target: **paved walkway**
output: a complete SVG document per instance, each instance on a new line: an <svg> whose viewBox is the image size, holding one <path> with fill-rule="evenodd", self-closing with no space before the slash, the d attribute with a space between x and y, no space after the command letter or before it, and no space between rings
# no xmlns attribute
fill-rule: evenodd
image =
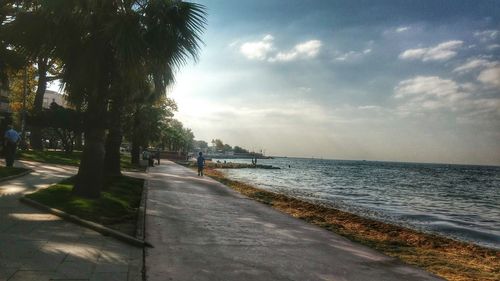
<svg viewBox="0 0 500 281"><path fill-rule="evenodd" d="M148 281L169 280L310 280L402 281L441 280L421 270L403 264L396 260L317 227L276 211L269 207L248 199L211 179L198 177L191 170L164 160L162 165L150 169L150 176L146 221L146 240L153 244L154 248L146 248L146 272Z"/></svg>
<svg viewBox="0 0 500 281"><path fill-rule="evenodd" d="M17 199L22 195L50 185L76 173L76 168L56 165L47 165L31 162L16 162L15 166L23 166L36 170L29 175L5 182L0 182L0 281L19 281L76 280L131 281L141 280L142 254L142 249L127 245L112 238L103 236L96 232L62 220L55 216L44 213L20 203Z"/></svg>

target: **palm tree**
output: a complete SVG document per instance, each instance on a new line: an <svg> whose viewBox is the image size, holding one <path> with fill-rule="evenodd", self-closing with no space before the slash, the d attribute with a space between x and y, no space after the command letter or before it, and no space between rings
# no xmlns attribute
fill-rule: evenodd
<svg viewBox="0 0 500 281"><path fill-rule="evenodd" d="M62 72L61 76L70 102L79 106L85 112L84 125L85 144L73 193L88 197L98 197L103 183L106 129L110 127L108 109L115 113L118 118L111 118L115 122L120 122L120 113L127 104L145 93L144 89L152 85L157 97L164 95L166 86L173 81L175 69L186 63L189 57L196 59L201 43L200 35L205 25L205 13L202 5L174 0L65 0L38 1L34 0L27 3L36 3L37 9L25 9L26 16L40 17L45 24L38 26L20 24L19 30L23 38L33 38L50 34L50 39L44 47L37 50L37 57L55 57L61 61ZM25 41L20 46L27 50L32 50L34 39ZM52 32L46 34L41 27L50 28ZM114 141L113 147L120 142ZM122 137L111 136L117 139Z"/></svg>
<svg viewBox="0 0 500 281"><path fill-rule="evenodd" d="M103 181L106 124L109 101L113 99L114 105L121 106L119 100L126 102L133 99L122 98L116 93L117 85L124 83L132 88L121 92L124 96L142 93L138 89L152 82L156 93L164 94L166 86L173 80L172 69L185 63L189 57L196 57L201 41L199 37L205 23L204 7L198 4L165 0L134 1L118 0L100 1L54 0L44 2L64 27L64 31L54 40L56 53L63 63L63 80L69 92L69 99L84 104L86 109L85 145L73 193L89 197L98 197Z"/></svg>
<svg viewBox="0 0 500 281"><path fill-rule="evenodd" d="M123 48L117 49L121 71L117 76L121 86L125 86L125 90L118 91L112 101L110 116L113 123L110 127L106 142L105 171L111 174L120 174L120 156L119 149L121 142L122 113L125 106L129 103L133 103L132 110L135 121L135 126L142 126L140 116L146 116L153 112L148 107L165 98L165 87L174 81L174 69L184 64L189 56L196 60L201 40L199 36L205 24L205 18L204 7L198 4L176 1L152 0L154 1L138 1L124 9L128 15L116 21L108 28L122 31L126 26L130 30L129 23L139 21L142 29L132 35L124 31L113 39ZM132 162L138 162L138 140L132 142ZM133 131L142 131L138 128L132 128ZM142 16L138 19L134 16L138 14ZM131 42L130 37L137 38ZM135 36L140 33L140 38Z"/></svg>

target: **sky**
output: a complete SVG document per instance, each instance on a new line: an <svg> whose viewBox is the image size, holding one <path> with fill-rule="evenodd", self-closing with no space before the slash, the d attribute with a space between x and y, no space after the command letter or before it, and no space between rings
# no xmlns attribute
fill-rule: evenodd
<svg viewBox="0 0 500 281"><path fill-rule="evenodd" d="M196 1L207 7L207 28L202 37L205 43L197 62L192 62L176 71L176 82L168 93L177 102L179 109L175 116L194 132L196 139L208 141L218 138L226 143L257 151L263 150L266 155L339 159L478 164L500 165L500 1L427 0L423 1L319 0L257 0L251 1L212 0Z"/></svg>

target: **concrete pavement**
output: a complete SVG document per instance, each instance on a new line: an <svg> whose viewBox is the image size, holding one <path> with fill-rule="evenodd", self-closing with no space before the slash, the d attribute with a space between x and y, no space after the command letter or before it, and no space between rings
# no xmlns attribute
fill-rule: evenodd
<svg viewBox="0 0 500 281"><path fill-rule="evenodd" d="M111 280L130 281L142 280L141 274L142 264L142 249L122 243L110 237L106 237L96 232L62 220L58 217L44 213L20 203L17 199L25 193L32 192L39 188L44 188L76 173L76 168L56 165L49 165L25 161L16 161L15 166L22 166L33 169L32 173L23 177L0 183L0 281L94 280L113 281Z"/></svg>
<svg viewBox="0 0 500 281"><path fill-rule="evenodd" d="M183 280L310 280L402 281L442 280L427 272L401 263L397 260L355 243L337 235L279 212L267 206L251 200L233 191L227 187L207 177L198 177L194 171L164 160L161 165L150 169L149 176L146 221L146 240L155 246L146 250L146 273L148 281Z"/></svg>

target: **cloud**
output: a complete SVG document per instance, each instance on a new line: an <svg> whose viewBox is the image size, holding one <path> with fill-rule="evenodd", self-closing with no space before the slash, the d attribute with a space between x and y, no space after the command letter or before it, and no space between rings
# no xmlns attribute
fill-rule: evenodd
<svg viewBox="0 0 500 281"><path fill-rule="evenodd" d="M311 40L296 45L293 49L287 52L279 52L273 57L268 60L271 62L279 61L284 62L291 61L299 59L311 58L315 58L319 53L322 43L320 40Z"/></svg>
<svg viewBox="0 0 500 281"><path fill-rule="evenodd" d="M477 79L483 83L496 88L500 89L500 66L495 66L497 67L493 67L483 70L479 75Z"/></svg>
<svg viewBox="0 0 500 281"><path fill-rule="evenodd" d="M274 37L268 34L264 36L262 40L258 41L249 42L243 43L240 47L240 51L247 59L254 60L263 60L267 59L268 55L274 50L273 43Z"/></svg>
<svg viewBox="0 0 500 281"><path fill-rule="evenodd" d="M500 44L490 44L492 45L488 45L486 48L491 51L492 50L494 50L500 48Z"/></svg>
<svg viewBox="0 0 500 281"><path fill-rule="evenodd" d="M404 27L400 27L396 29L396 32L400 33L403 32L407 31L411 28L407 26L402 26Z"/></svg>
<svg viewBox="0 0 500 281"><path fill-rule="evenodd" d="M483 31L478 31L474 33L474 36L478 38L479 38L480 41L484 42L496 39L499 33L498 30L485 30Z"/></svg>
<svg viewBox="0 0 500 281"><path fill-rule="evenodd" d="M399 59L414 60L419 59L423 61L442 61L447 60L457 55L457 49L463 45L463 41L457 40L453 40L451 41L443 42L434 47L424 48L410 49L403 52L399 55Z"/></svg>
<svg viewBox="0 0 500 281"><path fill-rule="evenodd" d="M336 56L335 59L337 61L351 61L361 59L362 57L371 53L372 49L368 48L366 49L358 52L356 51L350 51L345 53L341 53Z"/></svg>
<svg viewBox="0 0 500 281"><path fill-rule="evenodd" d="M435 76L418 76L413 78L401 81L398 84L394 89L394 97L402 103L397 108L397 113L404 116L413 115L422 115L430 113L435 113L439 114L448 111L454 112L464 122L469 122L472 120L496 120L500 115L500 98L486 98L482 97L476 93L470 93L478 88L470 84L461 84L449 79L445 79ZM498 68L496 73L500 73L500 68ZM489 72L487 80L491 78Z"/></svg>
<svg viewBox="0 0 500 281"><path fill-rule="evenodd" d="M481 69L498 65L498 62L492 62L485 59L480 58L476 58L468 61L464 64L454 69L453 72L459 72L463 73L471 71L477 69Z"/></svg>
<svg viewBox="0 0 500 281"><path fill-rule="evenodd" d="M417 77L399 82L395 89L395 98L414 97L420 99L426 96L433 96L437 97L452 96L458 94L459 90L459 87L456 82L435 76L417 76Z"/></svg>
<svg viewBox="0 0 500 281"><path fill-rule="evenodd" d="M274 44L274 37L268 33L261 40L242 43L239 50L247 59L274 62L288 62L300 59L308 59L315 58L319 53L323 43L319 40L311 40L300 43L296 45L289 51L281 51L276 48ZM237 41L230 44L232 48L236 43Z"/></svg>

